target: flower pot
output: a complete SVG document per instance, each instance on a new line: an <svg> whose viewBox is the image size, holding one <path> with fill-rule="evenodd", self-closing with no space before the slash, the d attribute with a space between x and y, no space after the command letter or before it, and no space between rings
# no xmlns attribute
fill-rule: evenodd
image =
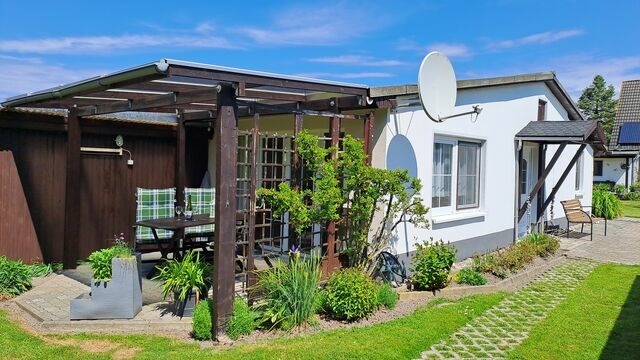
<svg viewBox="0 0 640 360"><path fill-rule="evenodd" d="M141 279L139 270L141 265L140 253L136 253L134 257L126 258L114 258L112 261L112 278L108 281L97 281L92 279L90 296L84 294L70 301L70 320L89 319L130 319L136 316L142 307Z"/></svg>
<svg viewBox="0 0 640 360"><path fill-rule="evenodd" d="M178 300L178 293L174 291L174 315L181 317L191 317L194 309L197 303L203 296L206 297L206 291L204 294L200 294L200 298L198 300L196 297L196 292L194 288L187 293L187 297L183 300Z"/></svg>

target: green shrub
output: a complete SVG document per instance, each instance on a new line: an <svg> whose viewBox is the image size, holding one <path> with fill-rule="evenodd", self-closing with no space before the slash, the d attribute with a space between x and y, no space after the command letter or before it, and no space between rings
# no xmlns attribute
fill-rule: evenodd
<svg viewBox="0 0 640 360"><path fill-rule="evenodd" d="M43 277L48 275L52 273L53 272L53 268L51 264L37 263L32 263L34 264L27 265L29 272L30 276L33 277Z"/></svg>
<svg viewBox="0 0 640 360"><path fill-rule="evenodd" d="M320 289L316 297L316 302L314 306L315 312L318 313L326 313L330 310L328 310L328 306L327 291L324 289Z"/></svg>
<svg viewBox="0 0 640 360"><path fill-rule="evenodd" d="M287 266L280 262L272 269L260 274L255 291L263 296L263 301L258 302L255 308L262 313L262 325L269 327L278 327L286 330L314 320L318 300L319 286L321 274L319 257L315 255L308 259L298 259L292 258Z"/></svg>
<svg viewBox="0 0 640 360"><path fill-rule="evenodd" d="M613 189L614 184L609 182L604 182L606 183L597 183L593 185L593 191L599 190L602 191L612 191Z"/></svg>
<svg viewBox="0 0 640 360"><path fill-rule="evenodd" d="M327 296L327 305L330 315L337 319L350 321L359 319L372 313L378 306L378 286L361 268L348 268L333 274L329 279L326 286Z"/></svg>
<svg viewBox="0 0 640 360"><path fill-rule="evenodd" d="M537 246L537 255L544 258L554 254L559 248L560 244L558 239L548 234L542 233L532 233L526 237L523 241L527 241L532 243Z"/></svg>
<svg viewBox="0 0 640 360"><path fill-rule="evenodd" d="M446 244L441 240L434 243L432 238L432 244L426 241L422 244L418 243L416 253L412 260L412 284L418 290L434 290L442 288L447 284L449 273L454 262L457 250L452 246Z"/></svg>
<svg viewBox="0 0 640 360"><path fill-rule="evenodd" d="M212 337L212 321L213 307L212 303L210 299L206 299L197 303L193 311L192 316L192 325L193 335L195 339L200 340L210 340Z"/></svg>
<svg viewBox="0 0 640 360"><path fill-rule="evenodd" d="M32 285L28 266L24 264L21 260L10 260L4 256L0 256L0 295L9 296L11 297L16 296L30 289Z"/></svg>
<svg viewBox="0 0 640 360"><path fill-rule="evenodd" d="M623 185L614 185L613 191L617 194L623 194L628 192L625 186Z"/></svg>
<svg viewBox="0 0 640 360"><path fill-rule="evenodd" d="M597 217L603 217L608 219L612 219L619 216L621 213L621 205L620 201L616 196L616 195L610 192L598 190L594 190L593 193L592 203L593 207L593 214Z"/></svg>
<svg viewBox="0 0 640 360"><path fill-rule="evenodd" d="M632 192L640 192L640 182L637 182L637 183L630 185L629 190Z"/></svg>
<svg viewBox="0 0 640 360"><path fill-rule="evenodd" d="M234 301L232 315L227 322L226 333L228 337L234 340L237 339L242 335L249 335L258 326L257 319L261 316L250 308L245 299L237 298Z"/></svg>
<svg viewBox="0 0 640 360"><path fill-rule="evenodd" d="M383 306L388 309L393 309L395 308L399 298L398 294L392 286L389 283L385 282L378 287L378 293L377 297L379 306Z"/></svg>
<svg viewBox="0 0 640 360"><path fill-rule="evenodd" d="M620 200L635 201L636 201L640 200L640 192L627 192L629 193L619 194L618 196Z"/></svg>
<svg viewBox="0 0 640 360"><path fill-rule="evenodd" d="M162 266L156 268L160 271L153 279L158 279L163 280L162 289L162 294L165 299L171 294L177 295L177 300L184 301L188 296L190 292L195 290L197 292L196 296L198 297L202 294L206 294L211 284L211 279L210 275L212 271L211 264L200 260L200 252L194 251L187 251L184 257L179 260L169 260Z"/></svg>
<svg viewBox="0 0 640 360"><path fill-rule="evenodd" d="M112 275L111 272L112 259L116 257L131 257L133 254L133 250L124 240L122 233L120 236L115 236L114 246L107 248L95 251L87 258L91 265L93 273L93 279L97 281L106 281L110 280Z"/></svg>
<svg viewBox="0 0 640 360"><path fill-rule="evenodd" d="M487 281L486 277L479 272L475 270L469 268L464 268L458 272L457 277L457 282L460 284L465 284L474 286L485 285Z"/></svg>

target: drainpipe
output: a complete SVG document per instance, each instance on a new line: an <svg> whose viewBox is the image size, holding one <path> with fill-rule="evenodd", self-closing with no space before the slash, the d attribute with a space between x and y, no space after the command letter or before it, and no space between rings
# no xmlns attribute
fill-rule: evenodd
<svg viewBox="0 0 640 360"><path fill-rule="evenodd" d="M628 190L629 188L629 158L625 158L625 186Z"/></svg>

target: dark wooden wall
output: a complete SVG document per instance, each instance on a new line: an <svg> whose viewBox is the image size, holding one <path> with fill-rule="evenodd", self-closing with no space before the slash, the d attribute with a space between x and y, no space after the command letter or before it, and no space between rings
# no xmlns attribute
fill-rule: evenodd
<svg viewBox="0 0 640 360"><path fill-rule="evenodd" d="M0 151L0 253L12 259L20 259L27 263L42 261L42 253L37 238L32 220L12 152L8 151Z"/></svg>
<svg viewBox="0 0 640 360"><path fill-rule="evenodd" d="M84 260L93 250L109 246L115 234L124 233L127 241L133 241L134 232L132 227L135 222L135 187L159 188L175 186L175 163L176 149L175 126L81 119L82 146L115 148L114 138L118 133L124 137L124 148L131 151L134 166L127 166L128 156L81 154L79 217L80 237L77 241L79 258ZM43 254L45 262L63 262L64 230L66 151L66 130L63 117L4 112L0 112L0 150L12 150ZM186 152L187 186L199 186L207 167L208 141L209 137L206 128L193 128L186 131Z"/></svg>

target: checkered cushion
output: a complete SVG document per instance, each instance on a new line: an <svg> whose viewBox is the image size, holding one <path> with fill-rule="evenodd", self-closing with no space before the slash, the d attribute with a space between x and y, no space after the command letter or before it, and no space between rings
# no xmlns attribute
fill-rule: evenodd
<svg viewBox="0 0 640 360"><path fill-rule="evenodd" d="M174 216L175 196L176 192L176 188L152 189L137 188L136 195L137 200L136 221L170 217ZM141 244L150 243L154 243L155 241L151 228L143 226L136 226L136 242ZM169 240L172 236L174 232L167 230L157 229L157 233L160 240Z"/></svg>
<svg viewBox="0 0 640 360"><path fill-rule="evenodd" d="M215 188L184 188L185 209L186 207L186 203L189 195L191 195L191 200L194 212L194 214L211 214L214 210L215 192ZM191 234L210 233L214 232L214 224L207 225L185 228L185 234L187 235Z"/></svg>

